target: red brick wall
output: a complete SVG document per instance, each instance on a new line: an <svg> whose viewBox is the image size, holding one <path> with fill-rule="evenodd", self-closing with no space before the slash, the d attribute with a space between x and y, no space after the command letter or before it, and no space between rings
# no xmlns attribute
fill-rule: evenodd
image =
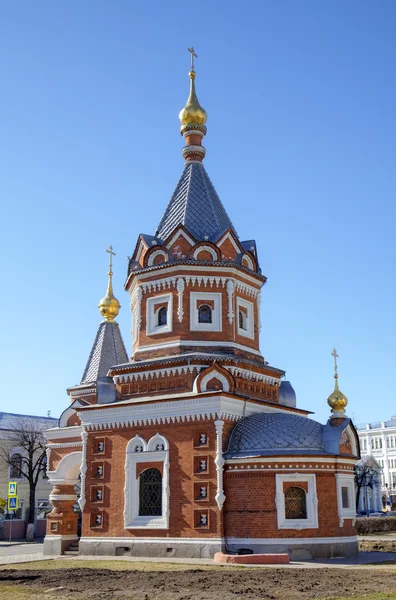
<svg viewBox="0 0 396 600"><path fill-rule="evenodd" d="M217 487L217 478L214 460L216 452L216 438L214 421L198 421L193 424L182 423L149 427L139 427L106 432L99 436L97 431L89 434L87 446L87 469L86 490L87 502L83 517L83 535L117 536L172 537L217 537L221 535L221 522L215 498ZM170 463L170 526L168 530L124 530L124 497L126 448L129 441L138 434L147 441L157 433L161 433L169 441ZM92 528L89 516L90 511L98 510L100 506L104 513L104 526L100 529ZM194 527L196 510L209 510L209 528ZM209 486L209 496L207 500L195 500L194 484L205 483ZM90 487L104 485L104 503L91 502L92 497ZM194 459L205 457L208 461L208 473L194 473ZM99 437L105 437L105 453L93 454L95 439ZM100 479L95 478L95 465L104 463L104 477ZM200 433L207 433L208 443L204 446L196 446ZM148 466L158 466L158 463L143 463L142 469Z"/></svg>
<svg viewBox="0 0 396 600"><path fill-rule="evenodd" d="M342 529L339 525L337 504L336 481L334 473L330 472L316 473L316 481L318 501L318 511L319 529L303 529L299 531L294 529L277 529L277 515L275 501L275 472L260 472L238 472L226 471L224 479L225 494L227 499L224 507L225 535L231 537L250 537L263 538L267 537L288 538L321 537L349 536L355 533L350 519L345 519ZM299 482L294 482L289 485L305 486Z"/></svg>

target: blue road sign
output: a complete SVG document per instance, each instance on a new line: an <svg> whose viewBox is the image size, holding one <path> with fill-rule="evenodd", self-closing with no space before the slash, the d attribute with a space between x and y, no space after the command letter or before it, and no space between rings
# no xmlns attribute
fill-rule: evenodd
<svg viewBox="0 0 396 600"><path fill-rule="evenodd" d="M8 496L16 496L17 494L17 483L15 482L9 482L8 487Z"/></svg>
<svg viewBox="0 0 396 600"><path fill-rule="evenodd" d="M16 497L9 497L8 500L8 510L17 510L18 508L18 497L14 496Z"/></svg>

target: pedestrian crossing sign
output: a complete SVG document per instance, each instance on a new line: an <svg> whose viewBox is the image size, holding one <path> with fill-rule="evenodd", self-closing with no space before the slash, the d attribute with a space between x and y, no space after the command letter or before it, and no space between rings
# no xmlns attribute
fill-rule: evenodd
<svg viewBox="0 0 396 600"><path fill-rule="evenodd" d="M12 497L8 497L8 511L14 511L18 510L18 497L16 496Z"/></svg>
<svg viewBox="0 0 396 600"><path fill-rule="evenodd" d="M17 494L17 484L14 480L13 482L9 482L8 487L8 496L16 496Z"/></svg>

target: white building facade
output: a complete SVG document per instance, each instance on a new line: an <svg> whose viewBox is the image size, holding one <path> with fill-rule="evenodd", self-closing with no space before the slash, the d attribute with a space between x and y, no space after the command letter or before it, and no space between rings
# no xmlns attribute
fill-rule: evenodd
<svg viewBox="0 0 396 600"><path fill-rule="evenodd" d="M382 470L381 478L382 496L385 497L385 505L387 510L396 510L396 414L387 421L368 423L356 426L360 444L361 457L372 456L378 463Z"/></svg>

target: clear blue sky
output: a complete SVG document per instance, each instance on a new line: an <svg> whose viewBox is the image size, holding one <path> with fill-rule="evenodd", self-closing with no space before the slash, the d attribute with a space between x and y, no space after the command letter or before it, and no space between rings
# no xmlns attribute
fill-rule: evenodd
<svg viewBox="0 0 396 600"><path fill-rule="evenodd" d="M261 347L267 361L285 370L296 390L299 406L314 411L320 421L328 417L327 397L333 388L331 349L338 347L340 386L349 399L348 413L357 421L386 419L396 412L393 393L395 362L395 191L396 127L395 38L396 4L392 1L342 0L204 1L197 3L170 1L94 0L58 2L3 2L0 27L1 92L0 97L0 159L2 299L1 356L2 373L1 410L24 413L60 415L69 402L64 388L79 382L100 318L97 306L106 289L107 256L104 249L111 243L115 249L115 291L122 305L119 321L129 353L131 348L128 294L123 291L127 262L140 232L153 234L183 168L178 115L188 96L188 45L197 48L197 95L208 113L205 166L242 239L256 238L262 269L268 278L263 294Z"/></svg>

